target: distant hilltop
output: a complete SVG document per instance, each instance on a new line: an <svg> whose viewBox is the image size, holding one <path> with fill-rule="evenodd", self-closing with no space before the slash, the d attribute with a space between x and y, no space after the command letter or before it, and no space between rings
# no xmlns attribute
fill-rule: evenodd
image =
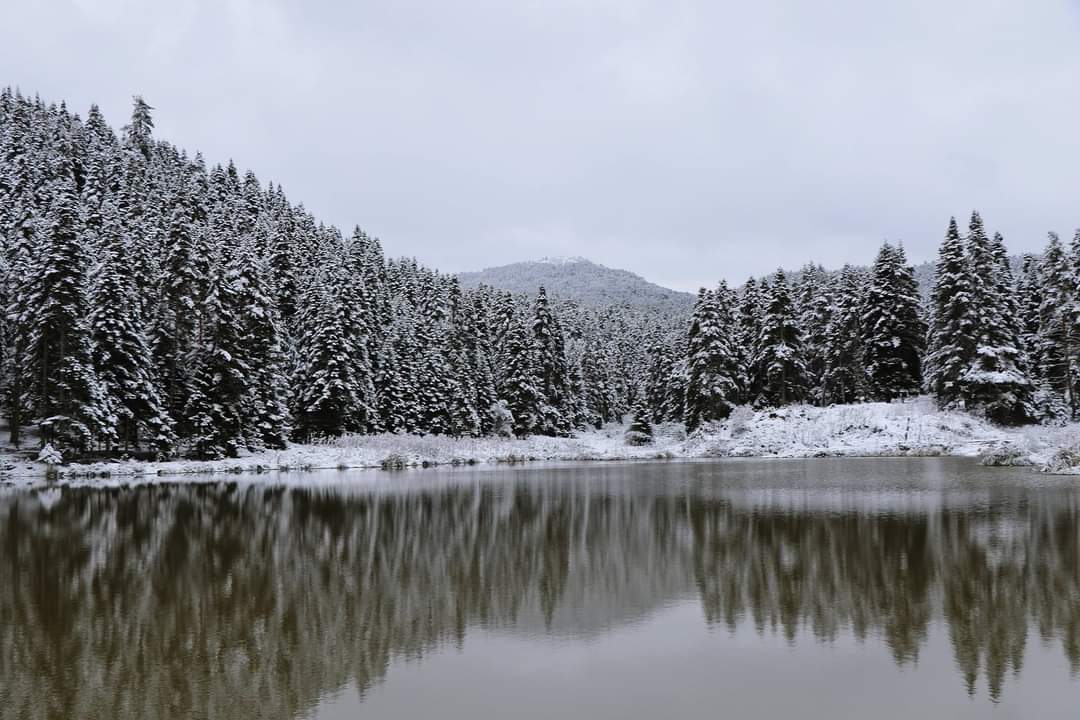
<svg viewBox="0 0 1080 720"><path fill-rule="evenodd" d="M688 313L696 299L694 294L674 290L652 283L629 271L606 267L582 257L546 257L539 260L515 263L473 272L458 273L458 278L464 287L474 287L482 284L517 293L534 294L539 286L544 286L551 296L592 306L620 305L651 308Z"/></svg>
<svg viewBox="0 0 1080 720"><path fill-rule="evenodd" d="M458 273L458 278L464 287L474 287L482 284L517 293L532 294L543 285L551 296L591 306L621 305L659 309L671 312L689 312L693 306L695 294L678 291L655 284L630 271L607 267L580 256L568 257L546 257L533 261L526 261L469 272ZM936 264L932 261L914 264L914 275L922 296L928 298L933 286ZM799 268L786 268L790 281L796 282L801 274ZM1010 257L1014 273L1019 271L1022 260L1021 256ZM732 287L740 287L743 282L735 282Z"/></svg>

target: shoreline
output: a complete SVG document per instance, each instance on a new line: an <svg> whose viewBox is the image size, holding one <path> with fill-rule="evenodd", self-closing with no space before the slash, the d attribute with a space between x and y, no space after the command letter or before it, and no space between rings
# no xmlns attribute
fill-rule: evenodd
<svg viewBox="0 0 1080 720"><path fill-rule="evenodd" d="M657 424L652 445L630 446L622 439L626 425L614 424L562 438L535 436L527 438L452 438L444 436L377 435L347 436L318 444L292 445L283 450L258 452L226 460L115 461L71 464L56 467L54 476L43 462L9 459L0 483L6 487L33 486L41 484L104 487L172 482L198 482L221 475L271 476L284 472L426 468L575 462L752 459L954 457L981 458L986 465L1026 466L1057 474L1080 474L1080 467L1051 467L1067 448L1080 446L1080 423L1062 427L1001 428L964 413L936 411L925 398L906 403L872 403L823 408L801 406L755 411L740 407L728 420L711 424L688 436L680 423Z"/></svg>

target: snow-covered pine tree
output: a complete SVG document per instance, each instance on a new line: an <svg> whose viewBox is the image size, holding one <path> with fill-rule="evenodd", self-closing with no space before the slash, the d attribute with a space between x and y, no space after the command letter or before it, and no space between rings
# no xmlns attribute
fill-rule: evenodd
<svg viewBox="0 0 1080 720"><path fill-rule="evenodd" d="M477 375L470 361L469 345L471 332L465 330L466 323L464 301L458 278L451 278L445 289L447 296L448 317L444 322L443 354L448 374L444 381L447 388L446 432L454 437L477 436L481 433L481 415L477 394Z"/></svg>
<svg viewBox="0 0 1080 720"><path fill-rule="evenodd" d="M239 310L237 320L240 328L244 362L251 371L247 380L247 391L241 405L241 412L248 445L251 449L283 449L290 431L288 406L289 390L285 369L281 323L275 302L270 293L272 273L271 257L259 254L258 246L250 239L242 243L232 261Z"/></svg>
<svg viewBox="0 0 1080 720"><path fill-rule="evenodd" d="M926 363L926 385L942 408L954 407L962 401L961 378L974 358L978 332L978 318L972 284L973 280L966 247L960 235L955 218L951 218L945 237L939 250L934 287L931 299L931 312Z"/></svg>
<svg viewBox="0 0 1080 720"><path fill-rule="evenodd" d="M653 443L653 429L650 423L650 412L644 403L639 403L634 410L631 423L625 433L625 440L628 445L636 446L647 445Z"/></svg>
<svg viewBox="0 0 1080 720"><path fill-rule="evenodd" d="M154 145L152 135L154 124L152 117L152 108L141 96L137 95L133 99L133 108L130 123L124 127L124 140L127 147L141 155L145 161L150 161Z"/></svg>
<svg viewBox="0 0 1080 720"><path fill-rule="evenodd" d="M352 366L351 374L356 404L349 408L346 420L346 430L361 433L379 430L372 362L369 352L372 345L371 338L374 333L371 325L376 320L372 297L364 283L366 259L366 248L362 237L355 235L348 241L343 241L339 236L334 238L335 246L343 248L343 256L334 277L338 311L341 315L339 322Z"/></svg>
<svg viewBox="0 0 1080 720"><path fill-rule="evenodd" d="M450 310L441 280L433 273L425 269L420 273L417 300L417 318L416 329L419 351L417 384L420 401L420 432L436 434L448 434L452 432L452 423L451 419L453 396L457 389L448 353L447 340L451 335L449 322Z"/></svg>
<svg viewBox="0 0 1080 720"><path fill-rule="evenodd" d="M532 328L536 365L535 373L542 398L540 432L544 434L559 436L569 435L572 428L572 401L565 351L565 340L557 319L551 311L545 289L540 287L534 303Z"/></svg>
<svg viewBox="0 0 1080 720"><path fill-rule="evenodd" d="M815 404L822 404L824 399L824 377L826 369L825 354L828 328L832 310L831 284L829 277L821 266L812 263L804 266L795 292L798 310L798 323L803 335L804 356L807 370L808 396Z"/></svg>
<svg viewBox="0 0 1080 720"><path fill-rule="evenodd" d="M347 430L358 409L367 403L358 393L355 377L356 362L352 355L351 331L342 325L347 315L342 309L337 287L338 271L327 254L323 272L310 279L303 291L298 308L296 352L299 362L293 381L293 395L294 437L302 442L318 437L340 435Z"/></svg>
<svg viewBox="0 0 1080 720"><path fill-rule="evenodd" d="M481 325L481 315L475 293L463 293L455 306L453 322L454 330L454 344L462 355L461 374L469 377L470 406L475 410L479 424L472 428L467 427L466 418L462 414L455 423L459 432L477 435L491 432L494 424L492 409L497 400L490 350L486 334Z"/></svg>
<svg viewBox="0 0 1080 720"><path fill-rule="evenodd" d="M597 337L586 342L582 358L582 368L586 393L586 413L593 427L600 428L604 423L619 420L620 406L612 377L613 373L604 347Z"/></svg>
<svg viewBox="0 0 1080 720"><path fill-rule="evenodd" d="M542 430L544 421L542 404L544 400L540 385L541 381L536 374L537 363L535 357L534 337L531 326L532 322L522 318L511 326L505 340L506 347L505 351L506 363L503 386L500 390L500 396L513 416L514 434L521 438Z"/></svg>
<svg viewBox="0 0 1080 720"><path fill-rule="evenodd" d="M736 344L741 370L739 381L740 395L737 402L744 403L751 402L760 394L761 383L756 371L755 360L757 356L764 313L764 299L768 292L767 282L759 284L755 278L750 277L744 285L739 296L739 302L737 311Z"/></svg>
<svg viewBox="0 0 1080 720"><path fill-rule="evenodd" d="M856 402L865 396L866 389L866 376L863 364L861 339L862 335L862 313L866 279L864 274L850 265L845 265L835 282L833 293L833 302L823 344L824 368L821 399L824 404L840 404Z"/></svg>
<svg viewBox="0 0 1080 720"><path fill-rule="evenodd" d="M10 89L4 92L11 106L0 129L0 237L3 242L3 273L2 279L4 325L2 379L3 402L9 426L9 442L16 447L20 445L23 427L33 401L33 379L26 370L34 308L29 304L34 282L34 253L40 234L36 214L37 182L32 143L33 129L29 104L21 95L12 96Z"/></svg>
<svg viewBox="0 0 1080 720"><path fill-rule="evenodd" d="M418 432L421 414L419 391L417 384L419 373L415 363L420 354L416 347L416 338L413 313L404 300L397 300L391 324L377 364L378 374L376 378L377 404L381 426L385 432L402 433Z"/></svg>
<svg viewBox="0 0 1080 720"><path fill-rule="evenodd" d="M240 282L235 266L227 265L217 258L208 280L208 292L203 304L204 327L202 341L196 352L192 382L184 413L190 424L190 449L197 458L212 459L238 456L240 450L246 446L245 405L251 393L252 368L247 363L244 341L241 302L239 288Z"/></svg>
<svg viewBox="0 0 1080 720"><path fill-rule="evenodd" d="M775 274L771 283L767 284L762 293L765 305L754 364L754 371L759 393L756 402L771 406L781 406L806 400L808 390L801 332L798 326L785 273L780 269Z"/></svg>
<svg viewBox="0 0 1080 720"><path fill-rule="evenodd" d="M692 432L705 423L726 418L730 413L739 395L739 360L732 342L733 332L730 304L734 300L724 283L716 291L700 290L691 320L688 340L687 373L684 419L688 431Z"/></svg>
<svg viewBox="0 0 1080 720"><path fill-rule="evenodd" d="M144 327L138 314L137 290L129 273L127 245L115 208L110 200L101 205L97 244L99 263L90 300L91 313L90 322L93 344L93 364L104 397L106 421L99 430L99 438L109 451L116 443L126 449L138 446L141 437L161 456L169 454L174 447L176 439L158 381L154 360Z"/></svg>
<svg viewBox="0 0 1080 720"><path fill-rule="evenodd" d="M654 336L648 346L649 363L648 376L645 395L646 403L650 413L650 417L653 422L664 422L670 420L681 419L681 412L678 418L669 417L669 402L670 388L674 373L675 355L673 348L663 338Z"/></svg>
<svg viewBox="0 0 1080 720"><path fill-rule="evenodd" d="M1032 374L1037 380L1041 378L1041 357L1038 347L1040 320L1039 312L1042 301L1042 283L1038 267L1038 260L1035 255L1028 253L1023 256L1020 275L1016 284L1016 291L1023 349L1029 360Z"/></svg>
<svg viewBox="0 0 1080 720"><path fill-rule="evenodd" d="M184 170L180 185L173 201L166 238L165 254L152 331L152 344L166 409L181 434L189 432L184 410L193 380L192 360L197 357L196 348L201 332L201 315L209 278L212 252L207 239L206 213L201 195L205 192L206 182L205 170L199 163Z"/></svg>
<svg viewBox="0 0 1080 720"><path fill-rule="evenodd" d="M86 295L88 258L79 218L79 208L71 162L71 144L58 130L48 189L47 212L40 245L33 252L26 298L29 338L24 369L27 385L33 389L42 442L80 452L88 449L97 433L108 421L104 395L93 368L91 329L88 322L89 308Z"/></svg>
<svg viewBox="0 0 1080 720"><path fill-rule="evenodd" d="M130 123L124 127L123 140L124 154L119 163L119 195L117 204L124 232L127 237L130 270L139 289L151 289L160 272L161 247L164 230L158 222L164 213L160 191L161 179L154 176L154 142L151 134L154 126L150 113L152 109L141 97L136 95ZM138 295L140 316L145 320L148 316L152 298L150 293L146 292Z"/></svg>
<svg viewBox="0 0 1080 720"><path fill-rule="evenodd" d="M875 400L886 401L917 394L922 384L921 358L925 345L926 328L921 318L920 300L912 269L908 264L902 247L885 243L879 252L871 273L867 288L862 318L864 359L870 396Z"/></svg>
<svg viewBox="0 0 1080 720"><path fill-rule="evenodd" d="M1039 264L1039 274L1041 278L1042 299L1039 311L1039 332L1037 349L1040 360L1039 374L1047 392L1046 405L1067 407L1070 417L1075 417L1076 407L1073 368L1071 309L1074 289L1067 256L1056 233L1050 233L1048 245Z"/></svg>
<svg viewBox="0 0 1080 720"><path fill-rule="evenodd" d="M1013 282L1003 241L999 234L991 240L987 237L980 218L976 212L972 218L967 244L972 303L976 319L976 333L974 354L960 379L965 406L971 410L978 410L995 422L1013 424L1031 421L1036 414L1032 401L1034 385L1027 372L1027 357L1022 355L1018 315L1012 288Z"/></svg>

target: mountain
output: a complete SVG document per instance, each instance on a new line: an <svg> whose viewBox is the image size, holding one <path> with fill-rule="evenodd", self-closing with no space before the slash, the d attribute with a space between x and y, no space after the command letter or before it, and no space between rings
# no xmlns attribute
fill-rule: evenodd
<svg viewBox="0 0 1080 720"><path fill-rule="evenodd" d="M692 308L695 298L694 294L677 291L654 284L631 272L607 267L580 257L568 258L545 258L538 261L521 262L472 272L459 273L458 278L464 287L473 287L483 284L517 293L534 294L542 285L551 296L595 306L620 305L655 308L686 313Z"/></svg>
<svg viewBox="0 0 1080 720"><path fill-rule="evenodd" d="M669 312L688 313L693 309L695 295L670 289L654 284L631 272L607 267L581 257L565 258L546 258L536 261L520 262L457 275L463 287L474 287L482 284L517 293L532 295L542 285L553 297L576 301L584 305L597 306L623 305L659 309ZM922 296L928 299L933 287L936 263L931 261L914 264L914 275ZM1023 259L1021 255L1009 257L1014 274L1019 273ZM789 282L798 282L801 270L792 270L788 272Z"/></svg>

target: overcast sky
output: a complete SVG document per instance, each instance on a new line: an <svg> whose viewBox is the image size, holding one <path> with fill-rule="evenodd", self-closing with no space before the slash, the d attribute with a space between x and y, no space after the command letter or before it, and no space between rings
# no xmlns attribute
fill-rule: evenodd
<svg viewBox="0 0 1080 720"><path fill-rule="evenodd" d="M142 93L154 108L158 136L216 162L229 160L279 183L319 218L347 229L357 224L381 238L390 255L412 255L443 270L459 271L554 255L581 255L683 290L815 260L829 266L869 262L881 240L903 240L913 261L932 259L951 213L966 217L975 206L1016 252L1039 249L1050 228L1069 235L1080 222L1080 4L1064 0L910 0L903 2L768 0L627 0L287 1L8 0L3 9L0 80L81 112L96 100L115 128L126 122L132 94Z"/></svg>

